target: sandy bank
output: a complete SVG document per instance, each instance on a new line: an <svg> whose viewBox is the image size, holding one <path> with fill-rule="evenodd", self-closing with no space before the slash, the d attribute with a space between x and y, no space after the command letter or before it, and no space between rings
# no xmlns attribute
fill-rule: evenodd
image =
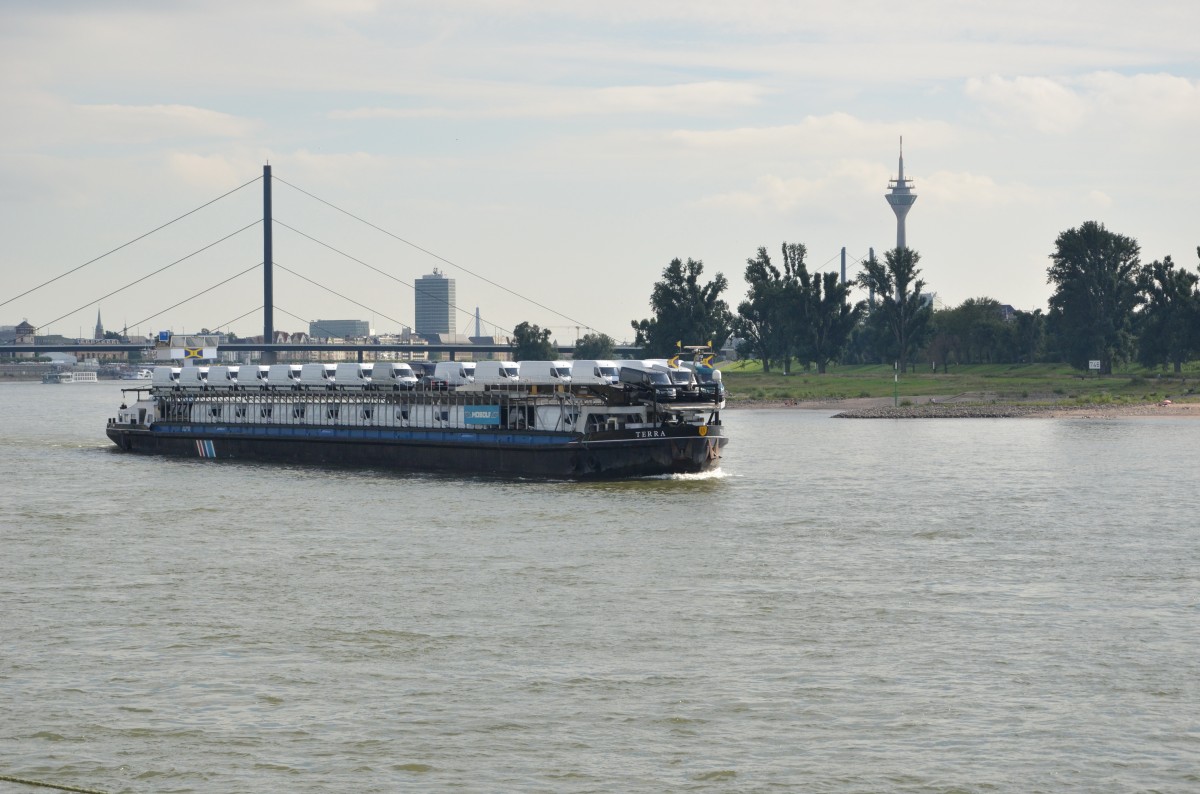
<svg viewBox="0 0 1200 794"><path fill-rule="evenodd" d="M1134 416L1200 418L1200 402L1093 404L1030 402L974 401L952 398L908 397L904 400L908 405L894 406L892 398L857 398L841 400L811 401L792 400L772 401L728 401L727 409L786 409L836 411L834 418L1021 418L1027 417L1072 418L1113 418Z"/></svg>

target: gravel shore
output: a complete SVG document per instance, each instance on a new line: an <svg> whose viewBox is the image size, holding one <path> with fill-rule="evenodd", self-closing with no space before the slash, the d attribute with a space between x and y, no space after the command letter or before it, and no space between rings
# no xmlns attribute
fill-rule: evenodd
<svg viewBox="0 0 1200 794"><path fill-rule="evenodd" d="M838 411L832 418L855 419L964 418L1023 418L1027 417L1058 418L1109 418L1139 416L1200 418L1200 403L1163 403L1095 404L1028 402L973 402L921 397L907 399L908 405L894 406L892 399L866 398L819 402L799 401L730 401L726 407L734 409L755 409L764 408Z"/></svg>

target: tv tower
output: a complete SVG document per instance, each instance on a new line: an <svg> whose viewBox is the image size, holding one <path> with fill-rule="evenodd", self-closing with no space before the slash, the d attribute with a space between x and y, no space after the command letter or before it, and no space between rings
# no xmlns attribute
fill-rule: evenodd
<svg viewBox="0 0 1200 794"><path fill-rule="evenodd" d="M897 218L897 248L906 248L905 218L918 196L912 192L912 179L905 179L903 156L903 140L901 135L900 140L899 170L897 179L889 180L889 192L884 196L891 206Z"/></svg>

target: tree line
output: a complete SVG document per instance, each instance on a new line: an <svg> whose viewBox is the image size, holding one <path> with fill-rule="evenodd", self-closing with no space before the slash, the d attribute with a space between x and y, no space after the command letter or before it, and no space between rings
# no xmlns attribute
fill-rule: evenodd
<svg viewBox="0 0 1200 794"><path fill-rule="evenodd" d="M1114 365L1135 360L1147 367L1169 366L1179 373L1183 363L1200 356L1200 276L1174 264L1170 256L1142 265L1138 242L1090 220L1057 236L1046 275L1053 288L1047 311L1007 311L997 299L974 297L953 308L936 310L920 276L918 252L904 247L886 251L883 260L867 259L853 283L868 292L868 298L854 302L836 272L809 272L804 245L784 242L776 262L763 247L746 264L747 297L733 312L722 296L729 284L722 273L705 282L702 261L672 259L650 293L651 318L631 321L637 341L651 358L673 355L678 343L712 342L721 347L730 336L742 339L738 354L760 360L765 372L776 366L787 374L794 364L823 373L829 363L897 363L902 372L917 363L945 369L954 364L1064 362L1081 369L1098 360L1102 374L1111 373Z"/></svg>

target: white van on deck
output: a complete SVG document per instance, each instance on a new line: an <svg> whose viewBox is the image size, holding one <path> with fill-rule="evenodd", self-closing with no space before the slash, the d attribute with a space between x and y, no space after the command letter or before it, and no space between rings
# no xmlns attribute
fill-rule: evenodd
<svg viewBox="0 0 1200 794"><path fill-rule="evenodd" d="M393 391L414 389L417 384L417 377L413 369L409 364L400 362L377 362L372 366L370 388L376 390L384 390Z"/></svg>
<svg viewBox="0 0 1200 794"><path fill-rule="evenodd" d="M362 364L355 362L343 362L336 365L334 376L334 388L341 390L364 390L371 382L372 369L370 364Z"/></svg>
<svg viewBox="0 0 1200 794"><path fill-rule="evenodd" d="M153 370L151 380L152 387L157 388L164 388L173 390L178 388L178 380L181 368L169 366L156 366Z"/></svg>
<svg viewBox="0 0 1200 794"><path fill-rule="evenodd" d="M321 363L306 363L301 366L299 378L299 388L314 390L328 390L334 388L334 376L337 365Z"/></svg>
<svg viewBox="0 0 1200 794"><path fill-rule="evenodd" d="M489 360L476 363L474 378L475 385L481 387L513 387L519 383L519 368L516 362Z"/></svg>
<svg viewBox="0 0 1200 794"><path fill-rule="evenodd" d="M521 384L555 386L570 386L572 382L570 362L565 360L558 360L554 361L519 361L519 375Z"/></svg>
<svg viewBox="0 0 1200 794"><path fill-rule="evenodd" d="M178 387L183 390L192 391L204 390L208 388L207 383L208 367L194 366L185 366L180 369L178 380Z"/></svg>
<svg viewBox="0 0 1200 794"><path fill-rule="evenodd" d="M571 379L573 385L615 385L619 383L619 369L615 361L608 360L572 360L571 365Z"/></svg>
<svg viewBox="0 0 1200 794"><path fill-rule="evenodd" d="M285 390L298 389L301 369L301 365L295 364L274 364L269 366L267 377L267 384L269 388L277 390Z"/></svg>
<svg viewBox="0 0 1200 794"><path fill-rule="evenodd" d="M449 388L453 388L457 386L469 384L474 382L474 373L476 365L474 362L464 362L453 361L449 362L437 362L434 372L434 377L445 381Z"/></svg>
<svg viewBox="0 0 1200 794"><path fill-rule="evenodd" d="M243 364L237 368L236 378L237 388L241 390L261 390L266 388L269 367L264 365Z"/></svg>
<svg viewBox="0 0 1200 794"><path fill-rule="evenodd" d="M233 390L236 386L239 367L222 366L213 366L209 368L207 379L208 388L213 390L224 391Z"/></svg>

